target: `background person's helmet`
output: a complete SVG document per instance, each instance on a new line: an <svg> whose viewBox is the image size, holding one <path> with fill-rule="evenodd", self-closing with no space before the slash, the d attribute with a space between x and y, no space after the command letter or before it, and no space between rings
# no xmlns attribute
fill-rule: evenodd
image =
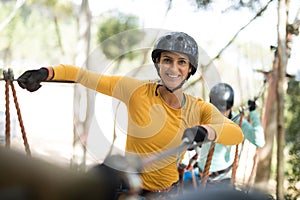
<svg viewBox="0 0 300 200"><path fill-rule="evenodd" d="M221 112L224 112L229 109L233 107L234 101L234 92L232 88L229 84L223 83L219 83L215 85L214 85L210 91L209 95L209 99L211 103L217 107Z"/></svg>
<svg viewBox="0 0 300 200"><path fill-rule="evenodd" d="M157 69L157 63L159 58L162 51L166 51L175 52L186 54L189 58L191 66L192 66L192 70L189 75L191 75L195 74L198 64L198 46L196 42L192 37L185 33L181 32L169 32L163 36L158 39L155 44L152 53L152 59Z"/></svg>

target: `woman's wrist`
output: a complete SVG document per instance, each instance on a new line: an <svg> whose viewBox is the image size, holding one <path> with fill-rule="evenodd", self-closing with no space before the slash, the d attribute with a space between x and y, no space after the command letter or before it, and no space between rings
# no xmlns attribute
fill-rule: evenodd
<svg viewBox="0 0 300 200"><path fill-rule="evenodd" d="M217 135L216 134L216 133L214 129L207 125L200 125L202 126L206 129L208 133L207 138L209 141L215 141Z"/></svg>
<svg viewBox="0 0 300 200"><path fill-rule="evenodd" d="M48 71L48 76L46 80L52 80L52 79L54 76L54 72L52 67L45 67Z"/></svg>

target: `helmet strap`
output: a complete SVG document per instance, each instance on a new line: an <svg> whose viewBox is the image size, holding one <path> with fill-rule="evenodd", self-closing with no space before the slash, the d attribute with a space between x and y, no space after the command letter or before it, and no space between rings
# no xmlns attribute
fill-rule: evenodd
<svg viewBox="0 0 300 200"><path fill-rule="evenodd" d="M172 93L177 90L181 88L182 88L182 87L186 80L183 80L178 86L173 89L168 88L165 83L161 80L163 84L161 85L164 86L167 90L168 91L171 93Z"/></svg>
<svg viewBox="0 0 300 200"><path fill-rule="evenodd" d="M164 86L161 84L157 84L155 91L155 95L158 96L158 92L157 92L159 87Z"/></svg>
<svg viewBox="0 0 300 200"><path fill-rule="evenodd" d="M156 87L155 91L155 95L158 96L158 92L157 92L159 87L164 86L167 90L168 91L171 93L172 93L177 90L181 88L185 81L182 82L182 83L175 88L173 89L168 88L165 84L158 84Z"/></svg>
<svg viewBox="0 0 300 200"><path fill-rule="evenodd" d="M228 116L229 119L232 119L232 112L230 112Z"/></svg>

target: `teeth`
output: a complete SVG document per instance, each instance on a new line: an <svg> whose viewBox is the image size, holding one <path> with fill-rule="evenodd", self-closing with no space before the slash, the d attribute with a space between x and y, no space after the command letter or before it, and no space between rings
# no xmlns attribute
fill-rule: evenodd
<svg viewBox="0 0 300 200"><path fill-rule="evenodd" d="M174 75L168 74L168 76L172 78L176 78L180 76L178 75Z"/></svg>

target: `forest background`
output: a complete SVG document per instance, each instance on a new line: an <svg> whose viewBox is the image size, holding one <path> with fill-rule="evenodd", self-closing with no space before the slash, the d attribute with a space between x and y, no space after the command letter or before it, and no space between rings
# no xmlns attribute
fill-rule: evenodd
<svg viewBox="0 0 300 200"><path fill-rule="evenodd" d="M266 133L267 145L259 153L258 170L252 185L270 185L270 190L277 192L278 199L283 198L278 191L278 170L280 161L285 173L282 187L285 199L299 199L299 173L299 128L298 121L300 113L299 105L299 68L300 40L295 33L287 47L291 49L285 71L286 75L282 84L284 91L284 138L285 142L283 154L284 160L278 159L276 131L279 123L275 116L279 113L268 107L272 82L270 76L275 70L278 42L279 9L281 1L230 1L201 1L193 0L137 1L133 0L113 1L80 0L75 1L65 0L37 1L33 0L23 1L1 0L0 5L0 60L1 70L11 68L16 77L26 70L63 63L73 64L96 71L112 74L125 74L141 78L155 79L157 77L150 58L151 46L158 35L168 30L186 32L196 39L200 48L200 67L191 84L186 86L186 92L207 100L207 93L214 84L221 81L231 84L235 91L235 111L246 105L247 101L262 93L257 102ZM102 161L113 146L114 152L122 152L125 144L126 112L122 106L103 95L91 93L76 85L65 83L44 83L42 90L32 93L17 88L17 92L29 143L34 155L48 161L64 166L88 166ZM287 24L298 23L298 12L300 5L298 1L285 1L289 12ZM246 149L246 162L253 162L252 157L258 152L251 146ZM16 130L17 137L14 141L18 147L22 145L20 131ZM0 112L5 110L4 97L0 101ZM244 183L243 165L241 165L240 176ZM117 127L117 137L113 138L114 127ZM0 83L0 91L4 91L4 84ZM273 115L274 119L265 119ZM248 173L246 180L251 179ZM271 103L276 106L276 100ZM88 148L82 148L83 143ZM98 141L102 141L101 148Z"/></svg>

